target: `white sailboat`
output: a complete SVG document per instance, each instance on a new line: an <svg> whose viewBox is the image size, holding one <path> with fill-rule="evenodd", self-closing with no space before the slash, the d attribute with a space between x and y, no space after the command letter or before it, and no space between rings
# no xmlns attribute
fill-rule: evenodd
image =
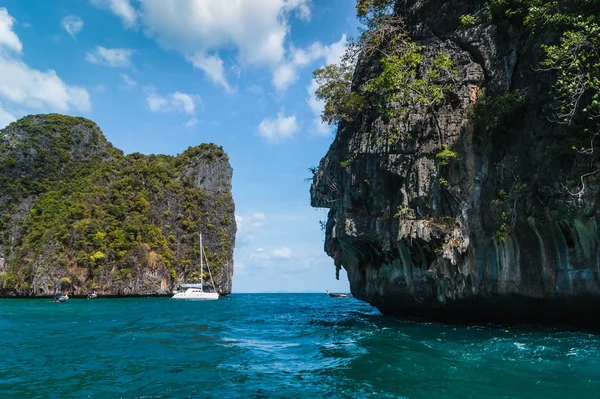
<svg viewBox="0 0 600 399"><path fill-rule="evenodd" d="M203 253L202 236L203 235L199 234L200 242L200 258L201 272L200 270L201 279L200 284L181 284L180 287L187 290L182 292L178 292L171 298L176 299L206 300L215 300L219 298L219 294L216 292L205 292L203 286L203 261L205 257ZM207 265L213 289L215 286L211 271L207 260Z"/></svg>

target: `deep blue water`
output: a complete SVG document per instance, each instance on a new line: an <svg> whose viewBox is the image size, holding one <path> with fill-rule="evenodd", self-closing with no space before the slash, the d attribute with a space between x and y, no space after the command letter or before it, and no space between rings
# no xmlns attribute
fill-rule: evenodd
<svg viewBox="0 0 600 399"><path fill-rule="evenodd" d="M0 398L7 398L320 398L398 398L600 398L600 336L533 327L511 328L492 326L459 326L415 322L381 316L375 309L354 299L334 299L322 294L237 294L225 299L204 302L180 301L164 298L96 299L73 299L63 304L51 303L47 300L0 300Z"/></svg>

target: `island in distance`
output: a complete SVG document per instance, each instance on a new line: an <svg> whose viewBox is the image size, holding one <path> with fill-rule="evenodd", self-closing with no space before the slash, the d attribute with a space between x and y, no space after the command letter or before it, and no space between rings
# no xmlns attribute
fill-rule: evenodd
<svg viewBox="0 0 600 399"><path fill-rule="evenodd" d="M99 295L152 295L169 294L179 283L200 280L198 260L200 252L197 242L199 232L205 237L204 251L211 266L217 292L224 296L231 292L236 225L234 213L235 207L231 192L232 170L227 155L219 145L207 144L191 147L177 156L132 154L126 155L111 145L95 123L86 119L55 114L25 116L0 131L0 296L47 296L66 291L81 296L92 290Z"/></svg>

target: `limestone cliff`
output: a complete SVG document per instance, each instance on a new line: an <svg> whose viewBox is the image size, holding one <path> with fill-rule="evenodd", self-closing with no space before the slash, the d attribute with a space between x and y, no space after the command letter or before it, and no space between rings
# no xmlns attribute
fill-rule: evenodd
<svg viewBox="0 0 600 399"><path fill-rule="evenodd" d="M233 268L233 251L236 229L231 188L232 169L222 148L209 143L190 148L177 156L131 154L126 156L112 146L93 122L85 119L52 114L29 116L8 126L0 132L0 296L32 296L51 295L56 291L68 291L74 294L84 294L93 288L101 295L133 295L168 294L179 283L200 280L198 232L203 233L205 249L218 293L231 293Z"/></svg>
<svg viewBox="0 0 600 399"><path fill-rule="evenodd" d="M540 45L557 39L551 29L534 35L507 18L490 20L481 17L484 1L459 1L413 0L396 2L395 13L404 20L409 37L423 46L423 57L429 60L442 50L453 60L457 72L445 82L448 86L444 99L431 114L415 107L397 124L400 140L381 139L378 128L382 115L364 112L353 122L340 122L334 142L321 162L311 185L312 206L330 208L326 229L325 251L335 260L335 266L346 268L353 296L377 306L385 314L422 315L453 319L482 319L593 323L590 317L600 311L600 264L597 165L595 158L572 149L590 145L591 135L581 133L585 121L575 118L570 125L555 123L550 115L551 91L556 75L537 69L544 56ZM487 116L487 121L468 117L482 94L499 99L516 92L523 96L515 105ZM356 69L352 84L357 87L377 65L377 60L362 58ZM478 16L470 25L461 24L461 14ZM445 160L444 150L451 151Z"/></svg>

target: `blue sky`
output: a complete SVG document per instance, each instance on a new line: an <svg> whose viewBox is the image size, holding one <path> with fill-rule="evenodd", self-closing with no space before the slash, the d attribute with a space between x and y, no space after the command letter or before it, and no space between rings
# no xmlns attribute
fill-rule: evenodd
<svg viewBox="0 0 600 399"><path fill-rule="evenodd" d="M346 39L356 34L357 24L352 0L0 0L0 128L22 116L33 113L54 112L87 117L98 123L109 141L125 152L177 154L189 147L209 141L223 146L234 169L233 189L238 225L234 281L234 292L349 290L345 273L336 282L333 261L323 253L323 235L318 222L326 218L326 211L310 208L308 168L319 163L334 138L332 129L318 122L322 106L314 98L313 70L339 59Z"/></svg>

